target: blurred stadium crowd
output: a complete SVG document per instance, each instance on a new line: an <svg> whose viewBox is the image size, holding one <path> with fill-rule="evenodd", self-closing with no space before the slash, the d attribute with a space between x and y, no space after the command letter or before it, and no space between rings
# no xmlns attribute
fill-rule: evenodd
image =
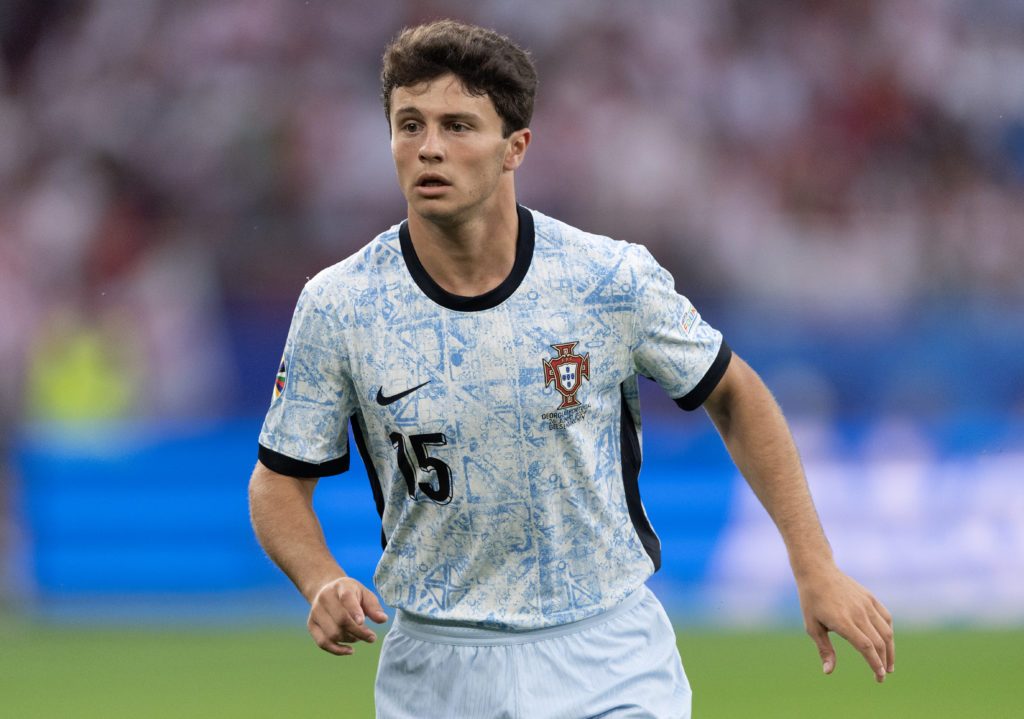
<svg viewBox="0 0 1024 719"><path fill-rule="evenodd" d="M645 244L673 272L681 291L712 306L757 305L795 321L847 323L882 320L957 301L1024 307L1024 5L1016 0L711 0L614 2L610 0L394 0L10 0L0 5L0 359L0 435L27 420L216 417L263 407L275 367L260 365L265 387L248 383L249 337L279 346L295 298L307 276L353 251L405 214L390 158L387 129L378 98L379 59L385 42L405 25L440 16L496 27L531 49L542 77L531 151L519 182L521 202L592 231Z"/></svg>
<svg viewBox="0 0 1024 719"><path fill-rule="evenodd" d="M498 27L532 50L542 75L533 149L519 185L523 203L605 234L646 244L673 271L683 292L706 299L768 302L795 315L892 313L935 297L982 294L1021 301L1024 258L1024 6L1012 0L825 0L645 2L532 2L220 0L13 0L0 9L3 61L0 74L0 299L5 309L0 338L3 410L38 417L168 416L230 411L240 395L227 329L238 302L290 307L306 276L352 251L403 214L378 97L379 56L384 43L403 25L443 15Z"/></svg>

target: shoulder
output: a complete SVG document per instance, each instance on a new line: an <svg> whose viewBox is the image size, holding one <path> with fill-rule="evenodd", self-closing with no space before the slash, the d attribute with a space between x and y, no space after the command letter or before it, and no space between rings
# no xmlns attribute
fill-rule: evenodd
<svg viewBox="0 0 1024 719"><path fill-rule="evenodd" d="M307 281L302 294L321 301L336 302L348 299L359 299L371 288L379 287L382 279L388 274L404 267L399 240L399 225L394 225L374 238L361 248L344 259L323 269Z"/></svg>
<svg viewBox="0 0 1024 719"><path fill-rule="evenodd" d="M620 275L635 282L638 276L660 270L660 266L647 249L641 245L589 232L531 209L535 226L535 252L541 255L556 254L565 266L579 268L581 272Z"/></svg>

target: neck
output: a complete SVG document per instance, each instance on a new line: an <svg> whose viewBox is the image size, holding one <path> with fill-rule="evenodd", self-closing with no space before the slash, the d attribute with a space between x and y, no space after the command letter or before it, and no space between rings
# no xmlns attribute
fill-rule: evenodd
<svg viewBox="0 0 1024 719"><path fill-rule="evenodd" d="M477 216L465 221L438 222L410 212L408 219L410 238L422 266L436 283L451 294L467 297L479 296L495 288L508 277L514 267L518 233L518 217L514 196L510 202L502 203L485 216Z"/></svg>

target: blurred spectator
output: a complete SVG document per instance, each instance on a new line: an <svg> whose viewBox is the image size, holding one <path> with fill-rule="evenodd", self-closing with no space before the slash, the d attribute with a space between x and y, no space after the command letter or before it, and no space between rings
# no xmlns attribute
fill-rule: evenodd
<svg viewBox="0 0 1024 719"><path fill-rule="evenodd" d="M16 0L0 5L0 299L0 356L6 371L0 383L0 437L26 416L41 419L212 416L246 406L236 378L253 353L231 344L256 303L261 316L292 305L305 277L354 250L405 213L389 162L387 127L377 99L380 49L403 24L450 15L510 33L535 54L542 77L533 146L521 180L523 202L580 226L647 245L673 273L683 291L711 304L759 302L795 322L895 317L935 301L985 296L1018 308L1024 300L1024 208L1024 6L1014 0L822 0L653 2L401 0L385 4L363 0ZM284 334L262 338L278 346Z"/></svg>
<svg viewBox="0 0 1024 719"><path fill-rule="evenodd" d="M682 285L694 281L728 295L780 296L805 307L839 307L866 293L881 292L892 311L936 291L1021 293L1022 283L1004 270L1022 260L1022 243L1011 241L1024 170L1020 150L1024 113L1024 32L1016 2L898 0L850 4L831 0L664 3L521 3L512 14L502 3L424 2L371 3L273 0L185 3L51 0L47 3L10 3L4 20L7 87L0 114L17 138L0 144L5 190L31 194L33 184L11 180L102 153L131 168L167 200L182 227L200 227L227 296L275 293L290 301L296 293L294 275L344 255L404 211L389 168L386 125L376 100L379 47L401 24L436 15L454 15L507 29L534 51L543 78L536 142L522 192L540 209L565 210L588 226L647 244L675 270ZM555 166L572 168L575 182L553 184ZM681 260L707 257L699 268Z"/></svg>
<svg viewBox="0 0 1024 719"><path fill-rule="evenodd" d="M522 202L587 229L646 244L698 304L763 333L786 348L767 374L782 403L816 432L830 431L818 418L865 408L904 419L908 412L961 410L964 397L1024 414L1024 193L1024 4L1017 0L687 0L563 0L10 0L0 3L0 412L0 606L16 582L7 549L19 537L9 510L16 487L8 453L27 421L68 422L185 420L264 410L294 299L308 276L351 252L406 213L392 170L386 121L377 98L380 52L402 25L445 16L499 28L533 51L541 76L532 150L520 173ZM878 506L913 512L898 520L908 533L931 524L921 496L942 503L942 495L905 474L878 478ZM971 477L970 497L1012 537L999 550L1021 546L1020 502L1007 502L999 483L972 464L951 474ZM863 492L861 464L830 487L827 465L810 474L825 477L822 508L841 526L847 492ZM793 343L817 335L823 357L798 357ZM914 448L890 423L876 427L877 436ZM1004 597L1019 598L1019 581L1006 580ZM740 558L759 557L741 543L731 546Z"/></svg>
<svg viewBox="0 0 1024 719"><path fill-rule="evenodd" d="M111 158L98 157L74 167L48 167L20 211L22 231L54 260L40 263L39 274L47 290L29 347L25 413L29 419L80 421L128 418L171 418L219 415L226 411L234 379L220 327L219 300L211 254L199 238L192 237L144 181ZM70 214L76 222L60 224Z"/></svg>

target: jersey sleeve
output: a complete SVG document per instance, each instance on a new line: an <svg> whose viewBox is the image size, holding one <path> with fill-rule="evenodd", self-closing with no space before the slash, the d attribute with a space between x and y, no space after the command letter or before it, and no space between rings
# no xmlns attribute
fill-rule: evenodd
<svg viewBox="0 0 1024 719"><path fill-rule="evenodd" d="M705 322L688 299L676 292L671 274L657 263L646 249L635 245L635 255L636 309L635 313L633 361L637 373L655 380L681 408L689 411L700 407L721 380L731 359L731 351L720 332Z"/></svg>
<svg viewBox="0 0 1024 719"><path fill-rule="evenodd" d="M348 419L355 411L356 403L345 346L336 308L324 300L322 287L314 280L304 288L295 308L274 390L274 395L259 437L259 459L267 467L279 473L297 477L318 477L338 474L347 470L349 461L348 436Z"/></svg>

